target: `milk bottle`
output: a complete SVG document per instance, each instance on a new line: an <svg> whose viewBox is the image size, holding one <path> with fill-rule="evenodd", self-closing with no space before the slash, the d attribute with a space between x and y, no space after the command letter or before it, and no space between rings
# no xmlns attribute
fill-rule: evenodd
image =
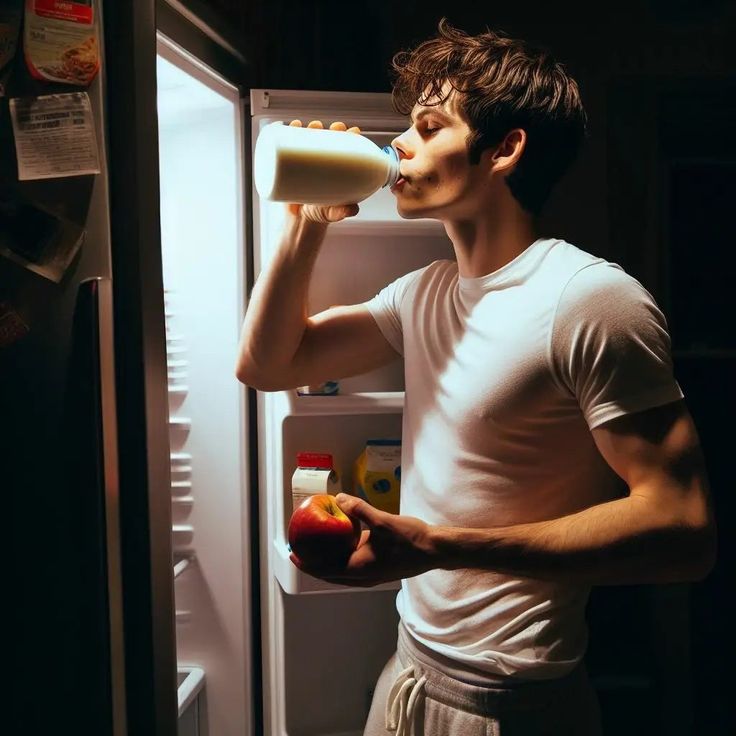
<svg viewBox="0 0 736 736"><path fill-rule="evenodd" d="M397 152L390 146L380 147L362 135L341 131L296 127L277 122L266 125L258 136L254 156L254 176L256 188L261 197L273 201L306 204L333 205L358 203L381 188L395 184L399 177L399 161Z"/></svg>

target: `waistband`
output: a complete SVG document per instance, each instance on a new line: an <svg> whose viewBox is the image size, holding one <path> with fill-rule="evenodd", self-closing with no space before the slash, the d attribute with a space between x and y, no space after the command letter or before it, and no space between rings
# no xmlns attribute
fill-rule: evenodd
<svg viewBox="0 0 736 736"><path fill-rule="evenodd" d="M404 625L400 622L396 653L403 668L414 665L415 677L424 676L426 680L424 686L426 696L450 706L472 712L486 715L503 711L523 710L541 705L570 692L571 690L585 685L587 678L584 666L580 664L574 670L560 678L538 681L501 680L482 672L461 666L456 662L433 651L412 637Z"/></svg>

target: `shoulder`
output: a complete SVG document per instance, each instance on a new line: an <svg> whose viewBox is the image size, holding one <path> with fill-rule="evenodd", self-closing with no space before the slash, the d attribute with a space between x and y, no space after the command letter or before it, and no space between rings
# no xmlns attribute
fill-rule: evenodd
<svg viewBox="0 0 736 736"><path fill-rule="evenodd" d="M558 318L567 315L574 316L578 321L586 316L604 317L610 320L629 316L633 313L650 310L656 307L655 300L640 282L616 264L601 260L584 265L574 272L566 282L560 294L557 312Z"/></svg>

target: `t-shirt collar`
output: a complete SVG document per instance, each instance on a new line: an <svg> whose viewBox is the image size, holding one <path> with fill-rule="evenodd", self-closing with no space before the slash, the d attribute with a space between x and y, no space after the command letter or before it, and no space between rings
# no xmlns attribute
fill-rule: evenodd
<svg viewBox="0 0 736 736"><path fill-rule="evenodd" d="M458 276L458 282L461 289L466 292L485 292L505 288L522 283L533 273L546 253L558 241L550 238L539 238L531 244L508 263L493 272L477 277L468 277Z"/></svg>

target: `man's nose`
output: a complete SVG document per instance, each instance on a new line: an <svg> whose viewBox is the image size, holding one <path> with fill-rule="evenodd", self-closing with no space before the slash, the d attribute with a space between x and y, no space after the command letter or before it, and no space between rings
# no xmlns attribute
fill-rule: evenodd
<svg viewBox="0 0 736 736"><path fill-rule="evenodd" d="M391 143L392 147L397 151L400 160L407 158L411 158L412 156L410 149L408 145L405 137L405 133L402 134L393 139Z"/></svg>

